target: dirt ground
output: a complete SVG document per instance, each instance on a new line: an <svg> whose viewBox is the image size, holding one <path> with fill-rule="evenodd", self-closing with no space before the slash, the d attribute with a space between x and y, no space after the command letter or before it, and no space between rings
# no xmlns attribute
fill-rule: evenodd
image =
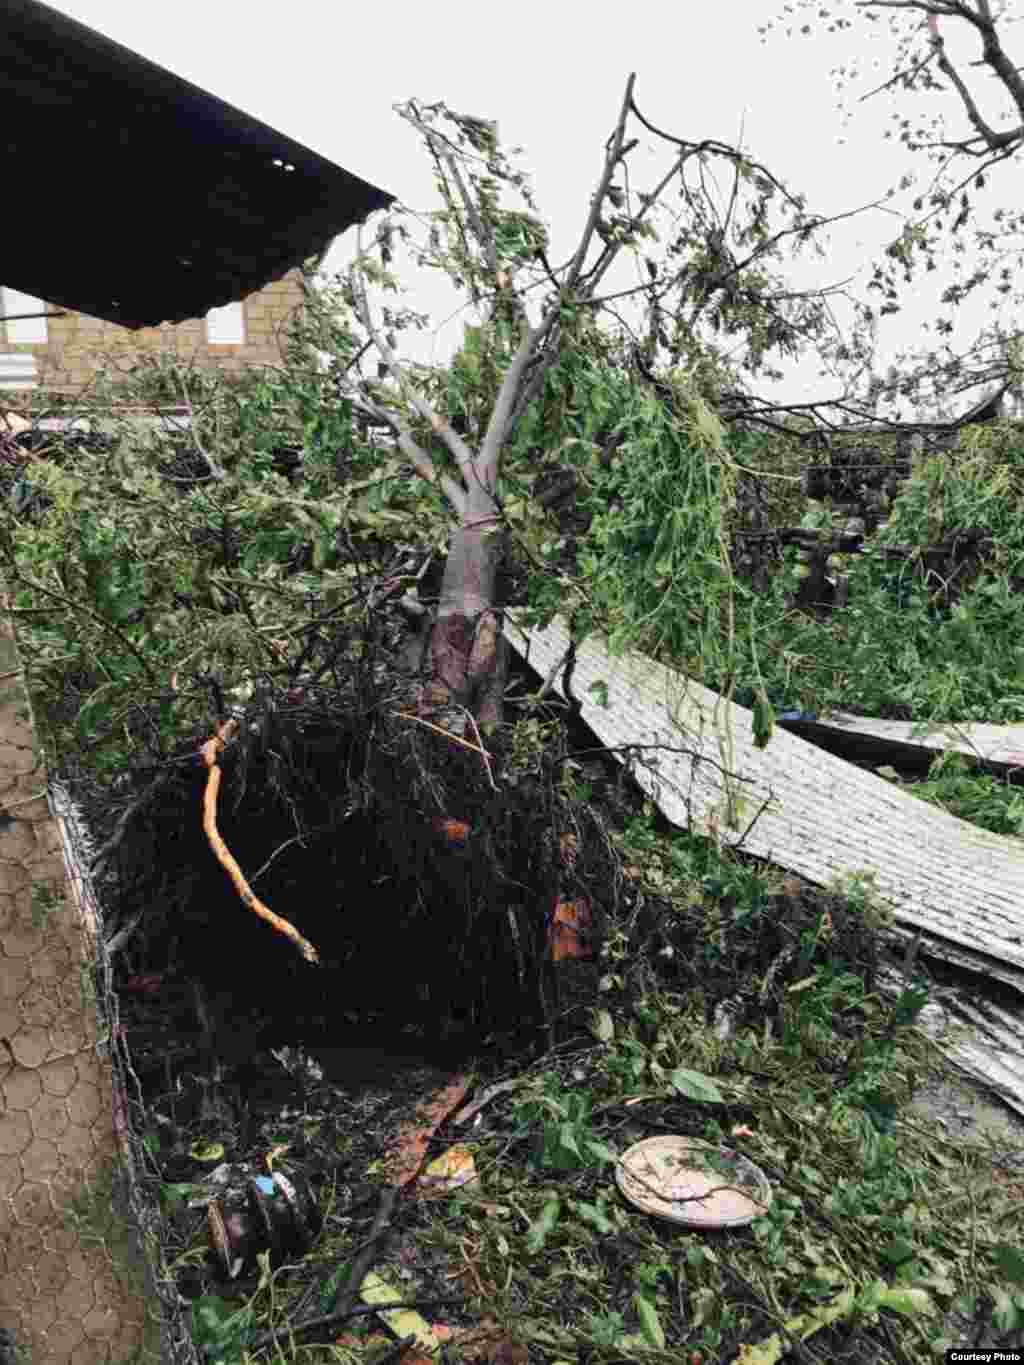
<svg viewBox="0 0 1024 1365"><path fill-rule="evenodd" d="M13 637L6 625L0 633L0 1362L39 1365L116 1365L159 1358L158 1351L142 1352L146 1338L145 1280L123 1219L116 1214L118 1148L112 1121L111 1072L97 1047L98 1029L89 964L93 955L88 930L64 868L59 831L47 804L46 783Z"/></svg>

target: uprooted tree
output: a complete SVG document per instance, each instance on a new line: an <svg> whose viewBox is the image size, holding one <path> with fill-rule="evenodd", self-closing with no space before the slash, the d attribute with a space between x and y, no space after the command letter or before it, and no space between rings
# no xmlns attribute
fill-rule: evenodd
<svg viewBox="0 0 1024 1365"><path fill-rule="evenodd" d="M687 623L687 652L710 668L732 592L722 526L733 470L712 405L767 368L768 357L830 336L826 293L795 296L768 272L784 241L800 247L825 225L756 160L718 141L690 142L655 130L636 108L630 79L576 251L557 269L525 184L500 151L493 126L438 106L402 108L433 154L444 201L423 257L464 285L481 316L447 368L416 368L400 358L397 333L418 320L404 310L371 307L370 287L397 288L390 261L412 214L391 213L288 353L283 373L244 374L231 384L173 361L92 396L91 414L105 418L104 396L186 404L193 422L177 442L125 430L111 449L75 450L73 441L27 468L23 451L4 448L7 505L0 544L34 693L45 694L48 751L78 777L113 781L123 809L96 859L140 896L120 935L169 897L209 935L210 905L228 891L283 915L313 881L332 889L358 880L364 926L390 922L372 909L394 898L412 914L467 888L460 838L477 880L460 900L467 919L450 941L487 943L502 930L503 877L537 846L546 813L553 849L571 822L557 781L518 794L520 825L509 834L511 797L463 746L436 737L498 722L503 698L499 568L503 536L514 537L528 605L540 615L584 603L592 624L630 626L635 604L649 591ZM424 555L445 556L422 702L434 719L409 725L392 626L382 603ZM610 494L598 535L579 558L562 558L536 475L558 473L560 461ZM321 896L295 942L337 965L350 962L356 923ZM633 116L673 148L662 179L643 194L631 184L626 123ZM563 872L553 852L519 905L524 943ZM688 211L660 260L651 251L660 200L674 184ZM358 506L368 484L400 483L403 511ZM158 888L150 878L169 831L185 830L191 881L180 845ZM468 841L463 825L477 794L498 834ZM353 416L393 431L402 461L383 456ZM707 187L716 160L731 170L732 191L722 212ZM197 739L204 756L204 830L195 822ZM220 828L215 827L216 767L228 737ZM614 482L643 521L617 524ZM382 715L405 749L399 762L374 727ZM638 530L651 573L638 588L625 570L640 558ZM651 365L667 355L666 403L653 386ZM613 265L632 256L640 279L612 280ZM649 478L650 512L623 471ZM360 373L362 356L377 348L376 378ZM508 190L520 191L529 212L499 202ZM437 821L447 832L446 863L434 846ZM94 789L97 810L111 818L109 792ZM597 326L604 313L621 323L618 336ZM208 885L212 844L235 885L215 865ZM298 842L316 833L319 862ZM617 310L637 307L636 331ZM325 375L316 351L335 357ZM299 825L281 842L280 823Z"/></svg>
<svg viewBox="0 0 1024 1365"><path fill-rule="evenodd" d="M74 735L73 759L116 781L127 805L96 859L118 860L118 882L139 895L119 937L159 904L168 938L187 915L199 923L197 970L211 966L210 927L234 937L236 890L211 861L217 745L237 718L224 766L223 841L267 906L310 908L301 941L348 971L355 941L373 929L390 973L396 907L409 915L403 954L418 973L431 949L476 952L433 974L472 983L480 999L509 975L499 942L511 911L539 961L541 915L611 884L609 850L582 875L572 828L586 822L588 797L566 782L569 727L526 718L541 779L515 771L516 725L504 786L449 733L499 719L501 602L526 600L535 618L576 607L580 633L608 626L731 697L738 672L765 693L756 654L729 654L734 636L783 645L788 612L780 594L735 605L723 523L740 463L710 407L750 408L742 378L766 372L768 355L829 337L827 294L793 298L766 268L784 238L803 244L823 224L748 155L715 142L690 143L652 129L634 104L630 82L579 245L566 266L555 270L538 217L503 207L499 192L524 188L500 152L492 126L439 107L404 107L434 156L445 201L424 258L464 284L482 317L444 370L402 362L396 334L416 320L403 311L370 307L370 285L396 286L389 265L407 220L395 212L377 230L307 335L306 354L277 375L201 380L175 363L155 401L185 393L195 420L181 450L147 449L138 433L92 459L69 450L30 465L11 450L0 551L24 630L28 671L49 684L55 735ZM441 604L422 699L445 723L411 724L404 702L385 588L411 578L427 547L442 556L451 548L433 598ZM537 476L561 473L576 473L596 514L573 553L560 558ZM625 123L632 116L674 147L670 167L648 194L631 186ZM659 200L674 182L688 211L660 260L650 252ZM505 599L496 573L506 532L527 569L527 593ZM714 160L724 161L734 181L723 212L705 189ZM194 772L197 732L211 770L201 831ZM379 452L352 414L397 436L400 459ZM158 819L146 813L155 765L168 783ZM386 506L376 524L358 503L371 484ZM611 280L612 266L633 256L641 282ZM147 877L168 847L175 851L157 886ZM360 358L377 347L377 377L360 374ZM327 374L309 360L316 349L335 355ZM619 320L617 336L597 326L602 314ZM792 216L781 228L767 221L776 208ZM438 934L432 910L453 911ZM96 804L110 816L109 791ZM539 321L526 310L540 296Z"/></svg>
<svg viewBox="0 0 1024 1365"><path fill-rule="evenodd" d="M408 241L407 212L393 211L377 226L371 242L359 241L358 255L335 296L346 313L345 326L366 336L362 348L334 365L339 392L367 419L390 428L408 462L443 495L455 519L436 615L428 630L429 684L419 699L451 733L462 733L468 714L486 729L501 719L504 652L496 580L506 519L502 503L503 463L531 406L564 394L575 356L585 354L610 367L633 358L644 374L659 356L672 366L669 389L691 404L742 395L740 373L776 375L766 360L774 352L793 354L814 341L822 352L836 346L829 333L828 290L796 295L770 276L767 265L786 238L804 246L829 220L807 214L803 198L789 192L769 170L742 151L715 140L689 141L657 130L636 107L630 78L579 242L566 266L554 269L547 256L548 239L522 175L511 169L490 122L411 101L397 109L422 135L434 163L445 207L435 214L420 260L446 272L467 292L480 317L441 383L401 361L395 332L412 321L408 314L386 308L375 318L367 285L398 288L389 267L397 238ZM640 192L631 183L629 157L640 139L626 137L629 117L674 149L669 168L649 192ZM658 239L654 213L673 184L689 209L689 221L676 232L660 262L645 247ZM730 166L734 182L724 215L705 186L715 160ZM632 256L641 282L598 294L615 263ZM645 336L638 335L618 310L630 304L643 306ZM358 364L371 345L378 355L377 378L363 377ZM612 314L620 324L617 341L596 327L599 313ZM518 190L529 212L501 206L501 192ZM854 364L858 343L848 341L839 360ZM526 303L539 293L543 300L535 322ZM788 224L769 225L774 205ZM696 187L685 178L691 165L698 173ZM724 353L729 340L738 359Z"/></svg>

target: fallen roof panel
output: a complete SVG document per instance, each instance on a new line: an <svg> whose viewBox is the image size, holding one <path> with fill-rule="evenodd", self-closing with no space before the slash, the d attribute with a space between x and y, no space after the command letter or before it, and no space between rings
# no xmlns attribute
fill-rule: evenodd
<svg viewBox="0 0 1024 1365"><path fill-rule="evenodd" d="M995 725L986 723L952 723L927 726L919 723L858 716L841 712L818 717L815 721L784 722L787 729L813 740L831 730L858 740L875 741L901 748L921 750L923 757L929 761L940 751L953 751L983 762L1011 769L1024 767L1024 726Z"/></svg>
<svg viewBox="0 0 1024 1365"><path fill-rule="evenodd" d="M956 818L888 782L778 728L764 750L754 744L751 712L636 652L612 659L603 641L591 636L577 647L571 687L587 724L624 762L629 746L636 746L635 778L673 824L723 840L827 887L837 878L869 873L878 896L890 905L897 923L921 930L970 960L977 970L987 963L1024 995L1024 842L995 835ZM515 623L523 612L507 611L505 635L541 675L562 679L570 638L563 621L526 632ZM607 689L607 706L588 688L603 682Z"/></svg>
<svg viewBox="0 0 1024 1365"><path fill-rule="evenodd" d="M4 224L3 283L55 304L132 328L202 317L212 308L243 298L324 250L339 233L394 201L393 197L225 102L37 0L7 0L0 40L0 133L8 198Z"/></svg>
<svg viewBox="0 0 1024 1365"><path fill-rule="evenodd" d="M991 976L1024 995L1024 843L983 832L779 728L763 750L754 746L751 713L679 674L635 652L613 659L602 640L592 637L577 645L570 686L585 722L633 775L673 824L722 839L826 888L843 875L872 874L875 892L891 906L900 938L916 929L922 937L921 950L951 960L983 980ZM1024 1117L1024 1022L1019 1015L973 993L944 989L938 1021L922 1019L921 1026L955 1065ZM506 610L505 637L562 695L570 638L565 622L557 620L543 630L521 626L523 611ZM722 773L739 777L741 816L734 828L727 819L731 795Z"/></svg>
<svg viewBox="0 0 1024 1365"><path fill-rule="evenodd" d="M916 1024L959 1070L984 1086L1020 1117L1024 1117L1024 1021L1017 1015L995 1003L957 988L941 987L923 1011ZM897 998L906 984L906 977L899 970L882 969L880 985L890 998Z"/></svg>

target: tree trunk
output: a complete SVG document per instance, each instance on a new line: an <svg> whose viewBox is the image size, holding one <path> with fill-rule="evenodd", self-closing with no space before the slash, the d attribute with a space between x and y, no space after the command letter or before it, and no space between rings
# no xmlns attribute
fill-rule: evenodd
<svg viewBox="0 0 1024 1365"><path fill-rule="evenodd" d="M429 636L430 677L420 697L420 709L429 711L444 728L460 736L465 730L468 713L483 731L490 731L501 721L507 662L500 607L495 604L497 574L504 548L497 507L484 480L472 480L461 524L453 535L443 576L437 617Z"/></svg>

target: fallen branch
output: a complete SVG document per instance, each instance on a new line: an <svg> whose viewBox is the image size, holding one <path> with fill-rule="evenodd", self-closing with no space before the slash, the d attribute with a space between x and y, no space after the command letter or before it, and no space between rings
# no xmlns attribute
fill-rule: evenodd
<svg viewBox="0 0 1024 1365"><path fill-rule="evenodd" d="M303 937L290 922L277 915L258 899L249 886L238 864L224 843L216 827L216 806L221 777L217 756L238 724L234 719L218 726L216 736L202 745L200 752L209 772L203 800L203 827L215 856L227 873L245 906L293 942L308 962L317 963L320 959L316 948Z"/></svg>
<svg viewBox="0 0 1024 1365"><path fill-rule="evenodd" d="M353 1311L357 1296L374 1260L380 1253L383 1241L391 1231L391 1217L400 1189L397 1185L385 1189L367 1239L362 1249L353 1262L347 1280L336 1301L335 1312L340 1318L348 1317ZM380 1307L375 1305L375 1312Z"/></svg>
<svg viewBox="0 0 1024 1365"><path fill-rule="evenodd" d="M482 757L487 758L486 751L481 747L463 739L459 736L422 718L407 712L392 712L392 714L403 719L413 721L458 744L472 752L480 753Z"/></svg>
<svg viewBox="0 0 1024 1365"><path fill-rule="evenodd" d="M251 1353L277 1342L281 1338L292 1334L334 1327L349 1319L373 1316L381 1312L381 1304L357 1305L345 1312L337 1311L289 1324L277 1329L262 1333L247 1343L247 1350ZM465 1296L444 1296L409 1300L387 1305L387 1311L399 1311L455 1305L465 1305ZM395 1349L398 1353L415 1343L415 1336L410 1335L396 1343ZM375 1356L375 1365L394 1358L394 1351L388 1351L385 1356Z"/></svg>
<svg viewBox="0 0 1024 1365"><path fill-rule="evenodd" d="M485 749L482 738L475 719L472 714L468 709L464 708L469 722L476 736L477 741L487 774L490 785L492 791L497 791L492 772L490 760L490 756Z"/></svg>

